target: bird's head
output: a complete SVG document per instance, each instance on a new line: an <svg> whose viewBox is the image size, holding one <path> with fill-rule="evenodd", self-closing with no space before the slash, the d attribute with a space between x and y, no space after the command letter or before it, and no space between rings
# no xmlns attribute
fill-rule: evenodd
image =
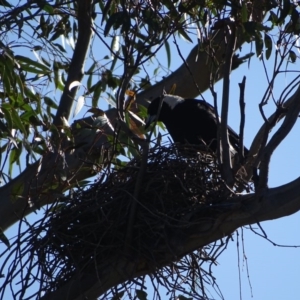
<svg viewBox="0 0 300 300"><path fill-rule="evenodd" d="M146 129L155 121L163 121L164 117L163 116L168 113L172 110L180 103L184 101L184 99L178 96L171 95L165 94L164 96L158 97L151 102L148 107L148 116L145 123L146 123L145 128Z"/></svg>

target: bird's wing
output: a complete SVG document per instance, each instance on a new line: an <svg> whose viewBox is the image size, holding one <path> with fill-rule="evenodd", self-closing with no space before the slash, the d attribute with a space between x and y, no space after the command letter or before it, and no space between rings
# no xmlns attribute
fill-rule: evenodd
<svg viewBox="0 0 300 300"><path fill-rule="evenodd" d="M215 108L204 100L200 100L190 99L198 102L197 104L199 108L201 108L206 111L211 118L215 120L213 121L217 124L216 118ZM233 148L237 151L239 151L239 140L240 140L239 136L231 127L227 125L229 140L229 141ZM244 154L247 154L249 151L245 146L244 149ZM220 116L219 118L220 122L221 122Z"/></svg>

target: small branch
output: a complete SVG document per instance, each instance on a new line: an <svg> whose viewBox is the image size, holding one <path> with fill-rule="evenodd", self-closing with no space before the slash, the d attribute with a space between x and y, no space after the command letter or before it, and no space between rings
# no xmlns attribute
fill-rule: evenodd
<svg viewBox="0 0 300 300"><path fill-rule="evenodd" d="M298 101L296 95L295 91L294 95L289 98L283 105L283 109L277 110L271 115L261 127L252 142L249 153L249 157L246 162L245 168L248 175L247 179L251 178L253 168L257 168L260 164L262 159L264 148L267 142L270 130L286 115L287 111L296 104L294 103Z"/></svg>
<svg viewBox="0 0 300 300"><path fill-rule="evenodd" d="M267 145L264 150L262 155L262 159L260 169L260 173L259 188L265 188L268 183L268 175L270 159L274 151L278 146L285 138L289 133L295 124L299 116L300 110L300 84L297 90L293 97L294 99L289 107L284 120L282 124L272 137Z"/></svg>
<svg viewBox="0 0 300 300"><path fill-rule="evenodd" d="M212 93L215 111L217 125L219 129L220 127L220 120L218 112L217 94L214 89L214 85L212 84L210 88L211 93ZM217 157L218 165L221 165L221 160L220 143L220 132L218 129L217 138Z"/></svg>
<svg viewBox="0 0 300 300"><path fill-rule="evenodd" d="M244 142L243 144L244 139L244 135L245 117L245 91L246 77L244 76L242 81L243 82L239 83L240 93L240 97L239 101L240 107L240 117L241 115L239 134L239 161L242 162L244 161Z"/></svg>
<svg viewBox="0 0 300 300"><path fill-rule="evenodd" d="M189 65L186 60L183 56L181 52L180 48L175 38L174 39L174 43L177 49L177 51L179 55L183 62L183 63L187 69L192 79L194 85L198 91L199 95L201 95L201 91L196 81L195 82L195 78L189 66Z"/></svg>
<svg viewBox="0 0 300 300"><path fill-rule="evenodd" d="M223 86L222 100L221 119L221 151L220 149L221 154L223 178L226 182L228 186L232 186L234 180L232 172L231 156L229 148L227 124L228 124L228 115L229 99L230 81L230 77L232 62L233 57L236 45L236 29L235 24L232 24L229 29L227 29L228 42L225 55L224 73Z"/></svg>

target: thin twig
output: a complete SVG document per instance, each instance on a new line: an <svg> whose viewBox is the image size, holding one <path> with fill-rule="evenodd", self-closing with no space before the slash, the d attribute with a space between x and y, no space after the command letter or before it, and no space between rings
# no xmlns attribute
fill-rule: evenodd
<svg viewBox="0 0 300 300"><path fill-rule="evenodd" d="M232 59L234 54L236 43L236 25L232 24L227 30L227 34L228 40L225 57L224 71L223 88L222 98L221 121L221 142L222 166L222 171L224 179L228 186L233 186L234 180L232 172L231 157L229 149L227 123L228 125L228 114L229 100L230 80L230 76L232 63Z"/></svg>
<svg viewBox="0 0 300 300"><path fill-rule="evenodd" d="M240 117L241 115L239 134L239 161L242 162L244 161L244 142L243 144L244 139L244 135L245 117L245 91L246 77L244 76L242 81L243 82L239 83L240 93L240 97L239 101L240 107Z"/></svg>

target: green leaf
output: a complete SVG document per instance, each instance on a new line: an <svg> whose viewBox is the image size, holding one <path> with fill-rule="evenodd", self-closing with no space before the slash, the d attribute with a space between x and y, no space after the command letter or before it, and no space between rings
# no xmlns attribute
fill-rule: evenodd
<svg viewBox="0 0 300 300"><path fill-rule="evenodd" d="M93 76L91 73L88 77L87 82L87 89L90 89L92 85L92 82Z"/></svg>
<svg viewBox="0 0 300 300"><path fill-rule="evenodd" d="M113 76L109 76L107 79L107 86L113 89L117 88L118 87L120 83L119 78Z"/></svg>
<svg viewBox="0 0 300 300"><path fill-rule="evenodd" d="M137 146L137 145L134 144L132 140L128 138L127 141L127 149L128 149L127 153L128 157L140 157L141 154Z"/></svg>
<svg viewBox="0 0 300 300"><path fill-rule="evenodd" d="M130 19L130 18L127 13L126 11L123 15L122 25L121 32L126 34L130 29L131 24Z"/></svg>
<svg viewBox="0 0 300 300"><path fill-rule="evenodd" d="M284 29L285 33L293 33L294 29L293 23L291 21L287 23Z"/></svg>
<svg viewBox="0 0 300 300"><path fill-rule="evenodd" d="M8 55L0 55L0 75L3 82L5 91L6 93L10 93L11 90L13 86L15 73L13 72L14 68L14 64L13 60L10 55L6 54Z"/></svg>
<svg viewBox="0 0 300 300"><path fill-rule="evenodd" d="M15 58L20 64L24 70L28 71L28 68L31 69L35 70L35 73L41 73L41 70L46 73L50 73L50 69L46 66L40 63L30 59L30 58L19 55L16 55ZM37 67L40 70L36 70Z"/></svg>
<svg viewBox="0 0 300 300"><path fill-rule="evenodd" d="M124 19L124 13L122 12L117 12L113 14L112 14L108 20L107 20L104 31L104 36L107 36L112 26L114 26L114 29L118 29L123 23Z"/></svg>
<svg viewBox="0 0 300 300"><path fill-rule="evenodd" d="M108 0L105 6L103 8L103 4L102 1L99 1L99 5L102 12L102 16L101 25L103 25L103 23L107 16L107 14L110 8L113 1L112 0ZM101 2L101 6L100 4Z"/></svg>
<svg viewBox="0 0 300 300"><path fill-rule="evenodd" d="M38 94L34 94L31 89L26 86L24 86L24 90L25 96L29 98L31 103L32 102L34 101L39 104L40 102L40 95Z"/></svg>
<svg viewBox="0 0 300 300"><path fill-rule="evenodd" d="M58 105L50 98L46 96L45 95L44 100L46 105L52 108L53 108L57 109L58 107Z"/></svg>
<svg viewBox="0 0 300 300"><path fill-rule="evenodd" d="M40 57L43 62L46 66L50 68L51 66L50 62L41 56L42 57Z"/></svg>
<svg viewBox="0 0 300 300"><path fill-rule="evenodd" d="M145 291L136 289L136 295L139 300L147 300L147 293Z"/></svg>
<svg viewBox="0 0 300 300"><path fill-rule="evenodd" d="M17 113L15 109L12 109L11 112L12 119L13 123L13 127L18 129L21 130L25 137L27 138L28 134L27 130L26 130L22 121L20 117Z"/></svg>
<svg viewBox="0 0 300 300"><path fill-rule="evenodd" d="M165 126L162 122L158 121L157 124L162 130L166 131L166 127Z"/></svg>
<svg viewBox="0 0 300 300"><path fill-rule="evenodd" d="M20 156L22 152L22 143L18 143L18 147L14 147L10 152L9 161L9 175L12 176L12 170L14 163L19 162ZM15 197L20 195L22 193L23 189L23 182L21 186L21 184L15 184L12 190L11 196Z"/></svg>
<svg viewBox="0 0 300 300"><path fill-rule="evenodd" d="M43 7L43 10L47 12L48 14L53 15L54 14L54 10L52 6L46 3L46 1L43 3L45 3Z"/></svg>
<svg viewBox="0 0 300 300"><path fill-rule="evenodd" d="M10 244L8 239L4 233L1 227L0 230L0 240L9 248L10 248Z"/></svg>
<svg viewBox="0 0 300 300"><path fill-rule="evenodd" d="M27 72L30 72L31 73L44 75L45 73L44 71L33 67L28 65L22 65L22 69Z"/></svg>
<svg viewBox="0 0 300 300"><path fill-rule="evenodd" d="M1 78L3 82L4 86L4 90L6 94L10 94L11 88L12 87L11 83L10 76L7 76L5 75L9 73L8 69L9 70L8 68L5 68L3 73L5 74L1 75Z"/></svg>
<svg viewBox="0 0 300 300"><path fill-rule="evenodd" d="M138 104L137 104L139 112L139 115L146 118L148 114L147 109L145 106Z"/></svg>
<svg viewBox="0 0 300 300"><path fill-rule="evenodd" d="M179 300L192 300L194 299L190 297L186 297L182 295L180 295L176 298Z"/></svg>
<svg viewBox="0 0 300 300"><path fill-rule="evenodd" d="M92 103L92 107L97 107L98 105L98 101L100 97L102 90L101 80L100 82L99 80L99 85L97 85L93 94Z"/></svg>
<svg viewBox="0 0 300 300"><path fill-rule="evenodd" d="M289 53L289 58L292 63L295 63L297 58L296 53L294 51L290 50Z"/></svg>
<svg viewBox="0 0 300 300"><path fill-rule="evenodd" d="M4 103L1 107L2 112L4 113L6 122L7 122L7 126L10 132L13 128L13 124L12 117L10 111L11 111L10 109L10 105L8 104L6 105ZM7 106L9 106L9 109L6 107Z"/></svg>
<svg viewBox="0 0 300 300"><path fill-rule="evenodd" d="M291 15L291 21L293 22L294 26L296 26L298 22L299 18L299 14L297 10L295 9L293 9Z"/></svg>
<svg viewBox="0 0 300 300"><path fill-rule="evenodd" d="M89 74L87 81L87 88L90 89L92 85L93 71L96 66L96 62L95 61L86 73L87 74Z"/></svg>
<svg viewBox="0 0 300 300"><path fill-rule="evenodd" d="M151 87L151 83L147 75L147 78L142 78L139 84L140 88L145 90Z"/></svg>
<svg viewBox="0 0 300 300"><path fill-rule="evenodd" d="M33 48L32 48L34 51L38 51L43 50L43 47L38 45L37 46L33 46ZM41 18L43 17L42 15Z"/></svg>
<svg viewBox="0 0 300 300"><path fill-rule="evenodd" d="M254 36L256 32L256 22L247 22L243 23L244 28L247 33L251 36Z"/></svg>
<svg viewBox="0 0 300 300"><path fill-rule="evenodd" d="M61 46L61 45L57 43L53 43L53 45L57 47L60 51L65 52L67 51Z"/></svg>
<svg viewBox="0 0 300 300"><path fill-rule="evenodd" d="M292 7L291 2L290 4L290 0L283 0L283 7L280 12L280 16L278 22L279 23L285 22L284 21L286 17L290 12L290 10Z"/></svg>
<svg viewBox="0 0 300 300"><path fill-rule="evenodd" d="M52 36L49 40L51 42L57 39L62 35L64 34L64 30L62 29L58 29L60 30L57 30L54 32Z"/></svg>
<svg viewBox="0 0 300 300"><path fill-rule="evenodd" d="M117 55L114 55L112 63L110 69L110 71L113 71L115 67L116 63L118 59L118 54L120 53L117 53Z"/></svg>
<svg viewBox="0 0 300 300"><path fill-rule="evenodd" d="M8 7L12 7L12 5L8 2L5 0L0 0L0 6Z"/></svg>
<svg viewBox="0 0 300 300"><path fill-rule="evenodd" d="M54 79L55 87L60 90L63 91L64 89L64 85L62 81L59 68L57 63L55 62L54 61L53 67L54 73L53 71L54 75Z"/></svg>
<svg viewBox="0 0 300 300"><path fill-rule="evenodd" d="M112 300L121 300L125 292L126 291L121 291L123 292L120 292L114 295L111 299Z"/></svg>
<svg viewBox="0 0 300 300"><path fill-rule="evenodd" d="M170 68L171 59L171 55L170 46L167 40L164 45L165 45L166 51L167 56L168 68Z"/></svg>
<svg viewBox="0 0 300 300"><path fill-rule="evenodd" d="M265 34L264 37L264 41L266 49L266 59L268 60L270 57L272 50L273 43L271 37L267 34Z"/></svg>
<svg viewBox="0 0 300 300"><path fill-rule="evenodd" d="M22 81L20 77L20 75L19 77L16 73L15 80L16 78L16 83L18 84L20 91L21 94L24 95L24 86Z"/></svg>
<svg viewBox="0 0 300 300"><path fill-rule="evenodd" d="M193 42L186 32L185 32L182 28L178 30L178 35L184 39L190 42L190 43L194 43Z"/></svg>
<svg viewBox="0 0 300 300"><path fill-rule="evenodd" d="M256 55L259 57L260 56L263 50L263 41L260 33L258 31L257 34L255 35L255 39Z"/></svg>
<svg viewBox="0 0 300 300"><path fill-rule="evenodd" d="M157 75L159 73L160 69L160 67L158 67L154 69L153 74L153 75Z"/></svg>
<svg viewBox="0 0 300 300"><path fill-rule="evenodd" d="M243 2L242 5L241 14L241 18L243 23L248 21L248 11L247 6L245 2Z"/></svg>
<svg viewBox="0 0 300 300"><path fill-rule="evenodd" d="M6 123L4 123L1 119L0 121L0 133L2 137L5 136L10 135L10 132L7 127ZM2 158L0 154L0 165L1 163L1 158Z"/></svg>
<svg viewBox="0 0 300 300"><path fill-rule="evenodd" d="M270 13L270 15L267 21L273 22L271 23L276 25L278 24L278 20L279 20L277 15L272 11L268 12Z"/></svg>

